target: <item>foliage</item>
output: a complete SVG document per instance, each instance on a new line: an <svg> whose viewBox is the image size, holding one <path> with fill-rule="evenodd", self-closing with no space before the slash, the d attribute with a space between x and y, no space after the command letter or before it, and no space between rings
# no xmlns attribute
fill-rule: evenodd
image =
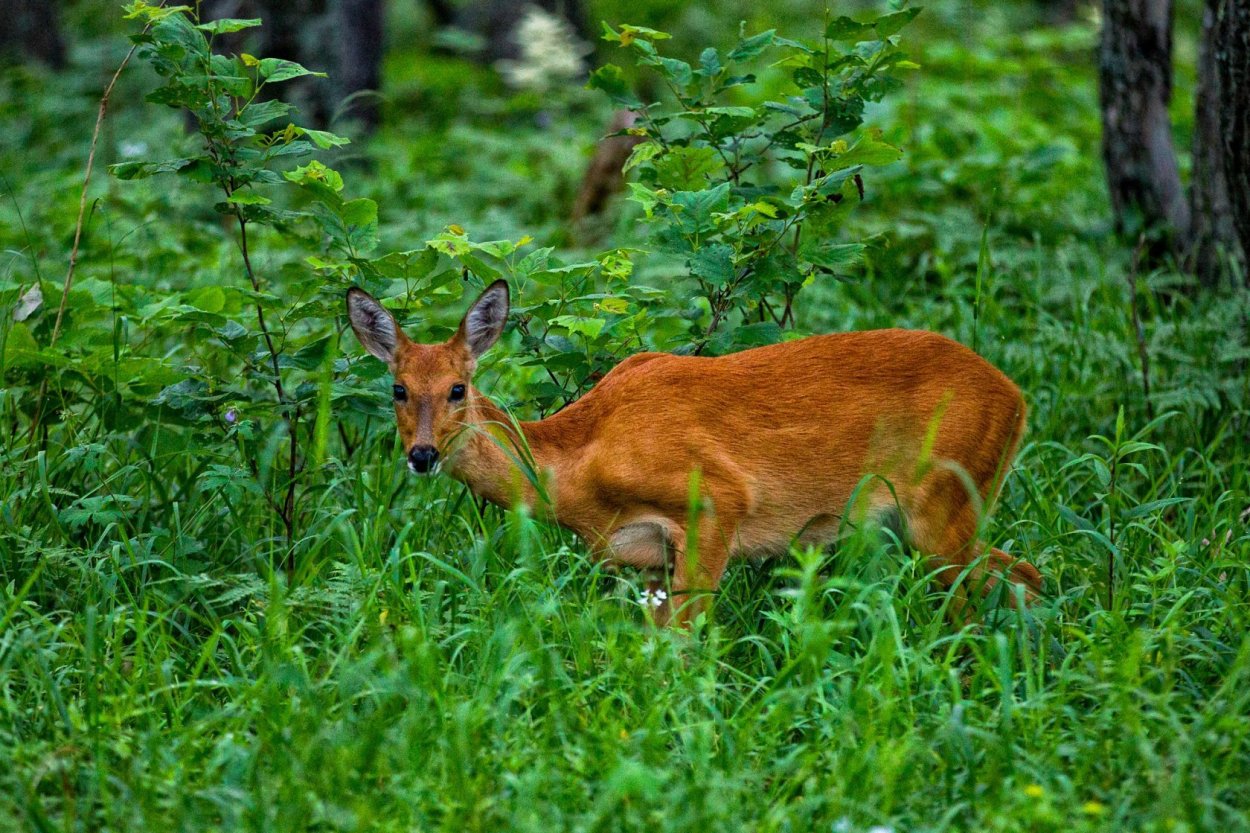
<svg viewBox="0 0 1250 833"><path fill-rule="evenodd" d="M881 140L880 130L861 131L865 106L901 85L891 71L913 66L892 38L920 9L902 9L862 24L843 16L827 22L819 48L783 38L771 30L741 38L725 56L712 46L701 52L698 66L660 54L655 44L669 35L639 26L607 27L604 39L634 50L639 64L654 71L674 99L670 107L642 103L625 85L621 69L610 63L592 73L590 84L639 116L639 127L630 131L647 139L636 146L624 168L639 168L641 181L630 184L633 198L643 205L657 250L684 258L708 314L694 326L693 348L701 353L713 340L716 353L778 340L780 328L794 325L796 294L819 273L841 275L861 258L865 244L835 242L845 212L864 198L864 168L898 161L901 151ZM782 52L769 69L782 69L788 81L771 92L777 98L754 101L745 92L758 81L748 67L767 53ZM734 311L741 315L736 327L721 329Z"/></svg>
<svg viewBox="0 0 1250 833"><path fill-rule="evenodd" d="M571 245L563 206L606 119L607 96L507 95L488 72L402 49L388 66L396 121L364 146L309 132L270 94L283 88L262 59L213 55L218 35L181 11L134 5L139 17L80 45L65 75L0 71L0 829L1246 830L1250 736L1250 378L1246 294L1190 298L1169 272L1133 275L1129 258L1106 235L1090 67L1091 26L1036 28L1026 6L934 2L906 29L920 72L899 74L907 93L868 102L847 141L907 149L902 162L861 171L864 197L844 184L832 223L819 227L831 203L791 198L846 158L812 118L803 144L780 140L762 154L789 118L765 103L804 107L796 61L903 59L876 28L863 44L830 40L811 52L770 35L766 52L731 70L728 56L742 47L741 32L716 30L722 82L695 77L699 42L634 29L626 49L659 82L664 102L647 105L633 191L600 252ZM691 638L648 631L633 574L607 572L567 533L480 505L447 480L414 480L403 471L387 407L386 370L343 338L342 289L356 282L382 297L414 334L433 340L449 333L468 293L499 274L518 289L515 329L488 355L479 384L524 413L558 405L594 381L617 357L644 347L721 351L757 338L765 299L781 315L788 285L766 282L769 258L791 258L798 273L787 330L764 312L773 339L796 332L907 325L942 330L979 350L1017 381L1029 398L1029 434L988 536L1047 574L1048 600L1027 616L991 610L980 626L952 628L918 561L865 534L831 551L734 566L706 629ZM49 348L103 67L121 61L121 27L151 25L124 77L101 137L101 157L122 177L98 177L92 191L64 332ZM709 339L713 300L727 287L700 274L722 243L749 269ZM694 238L673 196L729 184L709 232ZM857 263L829 270L801 257L806 242L856 247ZM674 165L686 155L713 154L701 187L677 187ZM1137 302L1151 364L1147 401L1130 303ZM765 251L780 225L802 213L808 230ZM777 210L752 225L723 216L757 202ZM758 159L734 181L719 151ZM701 125L707 107L742 108ZM732 74L757 78L711 95Z"/></svg>

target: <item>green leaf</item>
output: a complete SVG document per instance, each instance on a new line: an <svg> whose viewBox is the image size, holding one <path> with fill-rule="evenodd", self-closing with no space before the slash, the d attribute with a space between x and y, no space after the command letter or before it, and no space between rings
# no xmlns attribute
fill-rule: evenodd
<svg viewBox="0 0 1250 833"><path fill-rule="evenodd" d="M717 287L726 285L734 279L735 271L733 260L733 248L726 244L719 243L702 247L690 258L689 267L692 275L699 277Z"/></svg>
<svg viewBox="0 0 1250 833"><path fill-rule="evenodd" d="M602 40L618 43L622 48L638 42L645 42L653 40L660 40L672 38L670 34L650 28L626 24L621 25L619 33L604 21Z"/></svg>
<svg viewBox="0 0 1250 833"><path fill-rule="evenodd" d="M731 189L730 183L726 182L713 188L699 191L679 191L672 194L672 206L677 218L677 224L680 231L687 234L695 234L715 228L714 214L723 211L727 208Z"/></svg>
<svg viewBox="0 0 1250 833"><path fill-rule="evenodd" d="M458 255L458 259L474 274L486 281L492 281L501 277L502 273L497 269L476 256L466 252Z"/></svg>
<svg viewBox="0 0 1250 833"><path fill-rule="evenodd" d="M841 16L830 22L826 29L825 37L830 40L840 42L860 41L871 35L875 35L875 30L872 24L860 23L846 16Z"/></svg>
<svg viewBox="0 0 1250 833"><path fill-rule="evenodd" d="M222 18L198 24L196 28L214 35L232 33L251 28L259 27L263 24L261 19Z"/></svg>
<svg viewBox="0 0 1250 833"><path fill-rule="evenodd" d="M324 336L305 345L293 353L285 353L280 359L281 366L307 370L316 369L324 364L327 353L332 347L333 336Z"/></svg>
<svg viewBox="0 0 1250 833"><path fill-rule="evenodd" d="M378 242L378 205L373 199L359 198L346 202L341 208L340 215L347 229L348 241L356 253L367 253L373 250Z"/></svg>
<svg viewBox="0 0 1250 833"><path fill-rule="evenodd" d="M225 294L221 286L211 285L189 291L184 296L184 304L198 311L216 314L224 311L226 300Z"/></svg>
<svg viewBox="0 0 1250 833"><path fill-rule="evenodd" d="M651 218L655 208L661 201L658 193L638 182L628 182L627 186L630 192L628 199L641 205L647 218Z"/></svg>
<svg viewBox="0 0 1250 833"><path fill-rule="evenodd" d="M741 325L728 330L724 330L717 334L719 343L721 336L727 336L726 343L716 345L717 352L727 352L777 343L781 338L782 332L780 327L772 321Z"/></svg>
<svg viewBox="0 0 1250 833"><path fill-rule="evenodd" d="M687 62L672 58L664 57L659 59L658 65L660 69L661 75L680 88L685 88L693 81L693 72L691 67Z"/></svg>
<svg viewBox="0 0 1250 833"><path fill-rule="evenodd" d="M700 68L695 74L710 78L719 73L722 69L722 64L717 50L713 47L708 47L701 52L700 57Z"/></svg>
<svg viewBox="0 0 1250 833"><path fill-rule="evenodd" d="M168 160L160 162L128 162L120 163L109 166L110 173L117 179L126 181L146 178L160 173L177 172L199 161L199 157Z"/></svg>
<svg viewBox="0 0 1250 833"><path fill-rule="evenodd" d="M345 145L351 142L350 138L339 136L330 132L299 127L295 129L308 138L321 149L327 149Z"/></svg>
<svg viewBox="0 0 1250 833"><path fill-rule="evenodd" d="M658 142L652 141L646 141L638 144L634 147L622 168L622 173L628 172L633 168L653 158L661 152L663 148Z"/></svg>
<svg viewBox="0 0 1250 833"><path fill-rule="evenodd" d="M250 191L235 191L227 200L228 203L236 205L270 205L272 201L268 198Z"/></svg>
<svg viewBox="0 0 1250 833"><path fill-rule="evenodd" d="M757 114L754 108L745 106L715 106L704 108L702 112L714 115L736 118L755 118Z"/></svg>
<svg viewBox="0 0 1250 833"><path fill-rule="evenodd" d="M707 146L677 146L671 148L664 154L652 160L652 167L656 170L658 183L666 188L682 191L698 190L708 185L708 178L722 167L722 161L714 149Z"/></svg>
<svg viewBox="0 0 1250 833"><path fill-rule="evenodd" d="M867 133L848 150L825 164L825 170L836 171L856 165L878 166L890 164L902 158L903 150L881 140L881 131L874 129Z"/></svg>
<svg viewBox="0 0 1250 833"><path fill-rule="evenodd" d="M806 243L800 247L799 255L800 259L806 261L819 268L829 271L837 271L859 263L866 248L863 243L831 244L821 242Z"/></svg>
<svg viewBox="0 0 1250 833"><path fill-rule="evenodd" d="M334 192L341 191L344 184L340 174L319 161L313 160L306 165L298 167L283 174L285 179L299 185L319 185L330 189Z"/></svg>
<svg viewBox="0 0 1250 833"><path fill-rule="evenodd" d="M326 77L326 73L312 71L293 61L275 58L264 58L259 63L259 73L262 79L268 82L275 83L305 76Z"/></svg>
<svg viewBox="0 0 1250 833"><path fill-rule="evenodd" d="M775 36L775 30L769 30L754 36L742 39L728 55L727 60L734 62L741 62L755 58L773 43Z"/></svg>
<svg viewBox="0 0 1250 833"><path fill-rule="evenodd" d="M265 101L255 102L243 108L236 117L236 122L251 127L258 127L266 123L286 116L293 109L291 105L278 99L270 99Z"/></svg>
<svg viewBox="0 0 1250 833"><path fill-rule="evenodd" d="M586 86L590 89L596 89L605 93L613 102L631 109L637 108L642 106L641 102L630 89L621 68L613 64L606 64L591 73Z"/></svg>
<svg viewBox="0 0 1250 833"><path fill-rule="evenodd" d="M605 319L601 317L586 317L570 315L563 315L552 318L550 323L564 328L571 333L582 335L593 340L601 333L606 323Z"/></svg>
<svg viewBox="0 0 1250 833"><path fill-rule="evenodd" d="M5 366L38 366L42 364L39 358L40 350L28 324L23 323L15 323L10 328L5 339L0 340L3 341L3 357Z"/></svg>
<svg viewBox="0 0 1250 833"><path fill-rule="evenodd" d="M877 37L883 40L898 32L920 13L921 8L915 7L891 13L878 18L874 26Z"/></svg>
<svg viewBox="0 0 1250 833"><path fill-rule="evenodd" d="M152 23L173 15L193 12L192 8L186 5L166 6L155 6L143 0L139 0L128 4L123 7L125 19L142 19Z"/></svg>
<svg viewBox="0 0 1250 833"><path fill-rule="evenodd" d="M389 253L381 257L369 261L368 265L382 278L395 279L403 279L424 278L434 270L438 261L438 252L430 248L420 249Z"/></svg>

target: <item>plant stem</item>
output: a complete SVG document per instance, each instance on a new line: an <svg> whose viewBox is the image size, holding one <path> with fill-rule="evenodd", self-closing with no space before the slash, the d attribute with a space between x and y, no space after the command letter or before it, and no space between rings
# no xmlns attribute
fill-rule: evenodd
<svg viewBox="0 0 1250 833"><path fill-rule="evenodd" d="M256 306L258 325L266 344L270 357L274 375L273 382L279 402L283 405L288 404L281 379L279 363L279 354L274 345L272 337L265 320L262 304L257 299ZM240 244L245 270L254 292L259 293L260 289L259 281L253 269L250 259L246 221L243 217L241 211L237 211L236 216L240 231ZM231 194L227 188L227 198Z"/></svg>
<svg viewBox="0 0 1250 833"><path fill-rule="evenodd" d="M89 147L89 152L80 195L79 206L67 272L63 282L62 292L48 349L55 347L61 332L69 293L72 287L85 220L88 190L92 175L100 133L112 92L120 76L136 51L138 44L134 44L129 50L112 76L101 97ZM36 412L31 424L31 438L41 424L49 377L45 374L40 384ZM144 33L150 27L144 27Z"/></svg>

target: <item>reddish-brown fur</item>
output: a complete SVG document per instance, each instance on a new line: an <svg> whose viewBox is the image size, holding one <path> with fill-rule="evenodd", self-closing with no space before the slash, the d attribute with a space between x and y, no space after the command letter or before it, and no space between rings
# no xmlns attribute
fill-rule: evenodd
<svg viewBox="0 0 1250 833"><path fill-rule="evenodd" d="M455 337L441 345L418 345L396 331L390 362L397 383L408 388L408 401L395 406L404 449L427 443L439 449L443 470L489 501L508 506L520 499L575 532L607 559L668 573L679 622L701 609L700 591L715 590L731 557L785 553L795 541L823 543L833 539L846 511L852 520L900 509L909 542L931 559L938 579L958 592L957 608L968 599L964 587L991 587L1003 573L1033 598L1040 590L1040 575L1032 565L980 544L977 529L996 496L1025 427L1025 407L1020 392L1007 377L968 348L933 332L894 330L822 335L713 358L644 353L623 361L582 398L544 421L517 423L469 384L477 357L501 332L482 333L471 311ZM528 457L545 484L546 506L513 460ZM696 471L703 510L691 514L690 485ZM463 403L449 403L445 392L459 382L469 387ZM857 505L847 505L866 474L880 475L860 488ZM697 555L685 570L687 541L697 544ZM486 291L502 292L506 315L506 288L497 284ZM669 619L667 603L656 618Z"/></svg>

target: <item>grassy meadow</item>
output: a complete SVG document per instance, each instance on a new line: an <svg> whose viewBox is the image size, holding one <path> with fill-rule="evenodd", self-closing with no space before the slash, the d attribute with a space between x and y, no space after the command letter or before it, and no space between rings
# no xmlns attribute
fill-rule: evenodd
<svg viewBox="0 0 1250 833"><path fill-rule="evenodd" d="M111 3L72 3L63 17L74 38L70 68L57 74L34 65L0 68L0 830L39 831L821 831L831 833L974 831L1250 831L1250 291L1198 291L1184 273L1139 265L1131 245L1114 236L1100 162L1093 11L1054 27L1033 4L935 1L898 38L918 67L864 118L903 152L901 161L864 173L864 200L839 226L841 238L869 242L858 264L803 287L796 331L810 333L898 326L937 330L973 347L1018 383L1030 407L1028 433L985 537L1043 571L1046 598L1032 610L986 609L976 625L952 627L919 558L869 531L826 551L731 566L709 617L688 634L648 627L637 574L597 564L573 534L479 502L453 480L410 475L394 433L385 368L364 354L339 315L345 273L311 278L309 234L259 226L251 254L266 293L249 294L236 228L215 211L211 187L189 176L126 181L106 169L128 159L184 155L199 142L178 112L143 100L161 80L137 57L121 76L102 126L64 325L56 320L99 97L139 27ZM419 8L394 3L382 130L324 154L356 195L377 202L379 248L413 249L455 223L479 240L531 238L571 262L604 250L648 249L642 206L618 196L604 216L573 226L568 208L612 105L576 83L541 94L511 92L492 70L439 52ZM674 55L733 43L738 27L817 39L825 10L809 3L645 5L625 11L598 0L591 17L672 31ZM226 386L268 360L255 342L255 297L281 340L311 339L316 315L329 335L283 354L283 367L312 387L290 526L280 516L288 438L258 382L252 399ZM515 329L485 359L476 384L529 419L542 409L542 363ZM394 277L415 335L445 337L476 290L458 271L443 282ZM1187 148L1197 3L1178 7L1177 141ZM685 264L638 254L631 282L675 292ZM832 11L860 18L883 10L855 3ZM599 45L591 63L620 62L611 43ZM534 304L538 284L520 284L517 305ZM43 305L25 303L37 282Z"/></svg>

